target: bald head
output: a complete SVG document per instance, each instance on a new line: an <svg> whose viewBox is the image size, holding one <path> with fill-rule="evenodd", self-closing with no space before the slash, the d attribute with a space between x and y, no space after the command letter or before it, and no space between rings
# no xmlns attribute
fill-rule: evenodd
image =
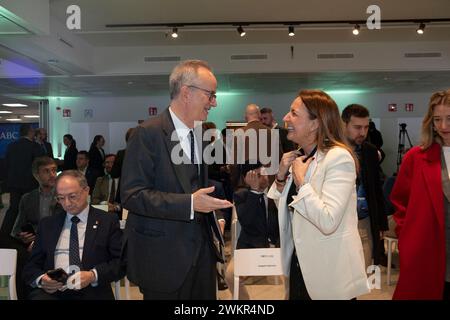
<svg viewBox="0 0 450 320"><path fill-rule="evenodd" d="M260 121L261 115L259 107L255 104L249 104L246 108L245 114L245 118L247 122L256 121Z"/></svg>

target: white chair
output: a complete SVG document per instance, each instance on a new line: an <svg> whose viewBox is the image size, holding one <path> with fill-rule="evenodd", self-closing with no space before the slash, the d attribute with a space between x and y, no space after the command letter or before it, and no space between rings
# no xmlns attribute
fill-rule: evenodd
<svg viewBox="0 0 450 320"><path fill-rule="evenodd" d="M398 238L397 238L385 236L384 237L385 242L387 242L388 257L387 262L387 285L390 286L391 284L391 278L392 258L392 252L396 250L397 247L398 249ZM394 248L391 247L395 246L394 247Z"/></svg>
<svg viewBox="0 0 450 320"><path fill-rule="evenodd" d="M235 206L233 204L232 211L232 215L231 234L231 243L232 245L231 256L234 256L234 250L236 250L237 242L241 229L241 227L237 217L237 214Z"/></svg>
<svg viewBox="0 0 450 320"><path fill-rule="evenodd" d="M126 276L122 279L124 279L125 297L125 300L130 300L130 283L127 277ZM115 299L118 300L123 300L120 291L121 286L120 281L121 280L114 282L115 290Z"/></svg>
<svg viewBox="0 0 450 320"><path fill-rule="evenodd" d="M241 230L241 226L238 220L235 206L233 206L232 215L231 235L232 245L232 252L234 267L234 281L233 300L239 300L239 276L276 276L283 275L281 264L281 257L280 248L270 248L244 249L236 250L237 243ZM275 284L279 284L277 277L275 280Z"/></svg>
<svg viewBox="0 0 450 320"><path fill-rule="evenodd" d="M281 264L281 253L280 248L261 248L259 249L243 249L235 250L234 255L234 281L233 300L239 300L239 276L278 276L283 275L283 272Z"/></svg>
<svg viewBox="0 0 450 320"><path fill-rule="evenodd" d="M16 276L17 254L17 250L13 249L0 249L0 276L9 276L8 290L9 288L8 295L10 300L17 300L16 285Z"/></svg>

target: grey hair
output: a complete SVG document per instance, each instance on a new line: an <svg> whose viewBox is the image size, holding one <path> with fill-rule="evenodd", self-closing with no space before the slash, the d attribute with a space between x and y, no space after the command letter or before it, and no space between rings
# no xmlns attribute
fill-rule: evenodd
<svg viewBox="0 0 450 320"><path fill-rule="evenodd" d="M169 80L169 88L170 96L171 100L175 99L179 94L182 86L188 84L193 84L193 82L197 77L199 68L204 68L212 72L211 68L206 61L200 60L186 60L179 63L172 71Z"/></svg>
<svg viewBox="0 0 450 320"><path fill-rule="evenodd" d="M78 182L81 188L85 188L88 187L88 184L84 174L77 170L65 170L67 171L63 171L57 178L56 181L56 185L58 185L58 182L64 177L69 176L75 178Z"/></svg>

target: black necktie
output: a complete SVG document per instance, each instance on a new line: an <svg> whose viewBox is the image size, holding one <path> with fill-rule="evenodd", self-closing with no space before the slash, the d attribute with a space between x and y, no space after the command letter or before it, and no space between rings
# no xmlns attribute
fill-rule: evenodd
<svg viewBox="0 0 450 320"><path fill-rule="evenodd" d="M69 255L69 265L72 266L77 266L81 267L81 261L79 251L79 247L78 232L77 225L80 221L80 219L76 216L75 216L71 218L72 223L70 233Z"/></svg>
<svg viewBox="0 0 450 320"><path fill-rule="evenodd" d="M190 140L191 156L191 163L194 164L195 164L195 146L194 139L193 130L190 130L189 133Z"/></svg>
<svg viewBox="0 0 450 320"><path fill-rule="evenodd" d="M292 183L288 192L287 201L288 206L293 200L293 196L297 194L296 185L293 179L292 182Z"/></svg>

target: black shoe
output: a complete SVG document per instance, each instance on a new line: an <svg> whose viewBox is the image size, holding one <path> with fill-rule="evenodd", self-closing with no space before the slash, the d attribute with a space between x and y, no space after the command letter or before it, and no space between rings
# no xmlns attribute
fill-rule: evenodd
<svg viewBox="0 0 450 320"><path fill-rule="evenodd" d="M228 288L228 287L223 277L222 277L219 273L217 278L218 280L218 290L220 291L227 290Z"/></svg>

